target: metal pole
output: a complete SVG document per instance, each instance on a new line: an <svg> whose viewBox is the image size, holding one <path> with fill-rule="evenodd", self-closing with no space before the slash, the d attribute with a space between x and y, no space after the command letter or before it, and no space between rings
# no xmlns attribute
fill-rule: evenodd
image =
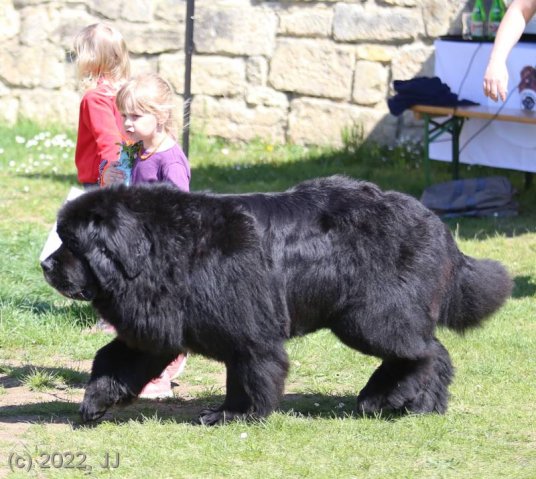
<svg viewBox="0 0 536 479"><path fill-rule="evenodd" d="M183 128L182 147L185 154L188 158L189 152L190 116L190 110L192 98L191 91L191 76L192 56L194 49L193 37L195 0L187 0L186 7L186 19L185 42L185 68L184 89L183 100L184 98L183 109Z"/></svg>

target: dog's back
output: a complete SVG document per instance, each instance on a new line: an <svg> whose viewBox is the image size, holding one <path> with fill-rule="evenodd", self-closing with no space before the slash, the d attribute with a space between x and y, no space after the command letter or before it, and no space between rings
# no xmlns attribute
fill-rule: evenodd
<svg viewBox="0 0 536 479"><path fill-rule="evenodd" d="M437 216L414 198L397 192L383 192L376 185L339 176L305 181L284 193L240 195L234 198L255 218L266 249L273 261L285 274L294 333L299 334L325 326L328 317L334 314L334 306L347 296L374 298L379 290L384 302L405 295L409 303L426 305L431 320L460 332L476 326L502 306L511 293L512 282L505 268L498 262L471 258L460 252L450 232ZM303 302L303 289L311 291L307 301Z"/></svg>

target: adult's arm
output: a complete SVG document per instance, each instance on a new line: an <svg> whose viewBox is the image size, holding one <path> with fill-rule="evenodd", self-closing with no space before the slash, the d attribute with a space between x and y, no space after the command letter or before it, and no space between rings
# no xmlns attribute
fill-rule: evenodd
<svg viewBox="0 0 536 479"><path fill-rule="evenodd" d="M519 40L528 22L536 12L536 0L514 0L507 10L505 15L499 26L483 81L483 89L485 95L495 101L499 98L504 102L507 96L508 78L508 73L506 63L507 58L514 46Z"/></svg>

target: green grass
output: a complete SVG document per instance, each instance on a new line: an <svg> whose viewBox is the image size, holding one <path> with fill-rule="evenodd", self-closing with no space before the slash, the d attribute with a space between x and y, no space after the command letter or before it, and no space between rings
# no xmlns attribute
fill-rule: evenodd
<svg viewBox="0 0 536 479"><path fill-rule="evenodd" d="M35 391L41 391L49 389L52 389L58 385L58 377L54 373L40 370L34 367L32 367L30 372L21 379L22 384L26 385L30 390Z"/></svg>
<svg viewBox="0 0 536 479"><path fill-rule="evenodd" d="M265 421L252 424L235 423L214 429L191 425L198 411L223 399L223 366L193 355L180 381L184 395L164 402L141 401L131 407L115 411L94 427L80 426L77 415L77 401L96 350L110 340L106 335L85 333L97 319L88 304L63 299L44 282L37 258L57 212L69 188L76 183L73 161L73 133L56 126L46 130L28 122L12 128L0 127L0 401L0 476L9 470L9 454L25 452L37 461L42 455L68 451L86 454L85 469L51 468L31 471L37 477L286 478L310 477L327 478L536 478L536 441L534 395L536 377L536 186L524 191L522 173L462 166L463 177L494 174L507 175L519 192L521 214L516 218L481 220L453 220L449 223L464 254L493 258L505 263L516 281L512 299L485 326L462 337L442 329L438 335L449 350L456 368L447 415L362 418L354 413L355 396L379 362L347 348L326 331L288 342L291 367L281 407ZM222 192L282 190L303 179L339 173L374 181L384 188L400 190L419 197L424 185L419 145L409 144L391 148L362 143L359 136L348 135L346 148L339 150L270 145L260 141L241 146L197 136L191 140L192 189ZM35 401L7 403L14 389L25 389ZM449 180L448 165L433 162L434 181ZM106 453L120 458L119 468L108 470L100 467ZM28 477L29 473L20 470L9 477ZM4 427L16 432L2 434Z"/></svg>

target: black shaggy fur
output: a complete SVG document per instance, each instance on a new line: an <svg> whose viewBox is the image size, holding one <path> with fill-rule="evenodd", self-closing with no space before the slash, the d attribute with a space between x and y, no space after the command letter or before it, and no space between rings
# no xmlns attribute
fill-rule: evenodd
<svg viewBox="0 0 536 479"><path fill-rule="evenodd" d="M446 226L417 200L397 192L383 192L372 184L339 176L307 181L284 193L231 195L187 194L165 185L106 188L89 192L64 206L58 217L58 231L64 245L41 264L48 282L67 297L91 301L100 315L116 327L119 336L97 353L81 409L83 420L96 420L112 405L133 401L147 381L158 375L177 353L189 351L223 362L227 369L226 397L219 409L202 411L200 421L211 425L235 418L264 417L273 411L282 395L288 364L284 340L328 327L346 345L384 360L358 396L358 410L367 413L382 411L445 412L453 371L448 352L434 335L438 323L460 332L478 325L501 306L511 293L511 278L498 262L469 258L460 252Z"/></svg>

